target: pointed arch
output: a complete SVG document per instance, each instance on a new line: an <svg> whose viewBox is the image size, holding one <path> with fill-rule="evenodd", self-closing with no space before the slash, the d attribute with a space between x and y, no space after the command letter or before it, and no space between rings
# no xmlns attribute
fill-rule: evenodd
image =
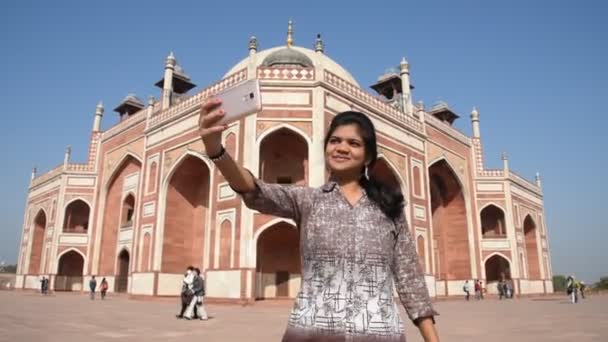
<svg viewBox="0 0 608 342"><path fill-rule="evenodd" d="M401 191L405 198L408 194L408 188L409 190L408 184L400 172L398 172L398 168L388 157L381 153L378 155L376 163L381 160L386 164L388 168L396 178L400 186Z"/></svg>
<svg viewBox="0 0 608 342"><path fill-rule="evenodd" d="M538 227L536 223L530 214L527 214L524 219L523 224L524 238L524 242L526 255L528 275L530 279L536 280L541 279L540 267L540 262L538 252L538 242L537 233Z"/></svg>
<svg viewBox="0 0 608 342"><path fill-rule="evenodd" d="M107 190L109 186L115 179L121 169L124 165L124 164L128 162L130 158L132 158L139 163L141 170L141 165L143 165L143 160L132 152L126 152L119 160L119 161L111 170L108 177L104 184L103 189Z"/></svg>
<svg viewBox="0 0 608 342"><path fill-rule="evenodd" d="M432 234L435 241L433 254L435 255L434 266L436 277L441 280L456 280L471 279L473 271L472 261L471 240L468 224L469 220L467 207L465 189L461 180L447 158L441 156L428 165L428 173L431 202L432 228Z"/></svg>
<svg viewBox="0 0 608 342"><path fill-rule="evenodd" d="M127 292L128 286L129 273L130 273L131 254L128 247L122 246L117 254L116 260L115 283L115 292Z"/></svg>
<svg viewBox="0 0 608 342"><path fill-rule="evenodd" d="M255 295L257 299L277 297L294 297L296 294L297 282L299 282L301 271L299 247L299 233L294 224L282 219L272 221L276 222L272 225L266 224L264 228L256 230L255 247L256 272Z"/></svg>
<svg viewBox="0 0 608 342"><path fill-rule="evenodd" d="M503 238L507 237L506 223L505 214L505 210L499 205L493 202L487 203L479 209L479 216L481 224L481 234L483 238Z"/></svg>
<svg viewBox="0 0 608 342"><path fill-rule="evenodd" d="M68 248L60 253L57 257L58 262L57 263L56 275L54 285L54 289L58 291L77 291L82 289L84 268L87 258L81 251L76 248Z"/></svg>
<svg viewBox="0 0 608 342"><path fill-rule="evenodd" d="M117 250L119 228L122 224L121 217L123 202L125 196L123 184L124 180L128 177L139 172L141 177L143 161L136 155L130 152L126 152L110 173L102 187L101 224L101 235L99 248L96 249L95 263L99 268L99 274L106 275L114 274L115 266L115 257ZM133 208L135 208L135 201L137 201L137 196L134 192ZM137 187L141 186L140 180L138 176Z"/></svg>
<svg viewBox="0 0 608 342"><path fill-rule="evenodd" d="M198 265L207 265L208 236L211 228L209 208L211 202L214 166L205 155L191 150L186 150L171 167L163 179L159 200L159 217L157 225L159 228L156 233L154 267L165 273L181 273L187 264ZM173 207L168 211L168 202ZM191 173L196 176L186 176Z"/></svg>
<svg viewBox="0 0 608 342"><path fill-rule="evenodd" d="M38 208L32 222L31 234L32 238L29 263L28 274L40 274L42 266L42 260L44 251L46 228L48 223L46 211L42 208Z"/></svg>
<svg viewBox="0 0 608 342"><path fill-rule="evenodd" d="M305 185L308 184L309 176L310 142L306 135L298 129L290 125L283 124L271 128L263 132L258 139L258 170L259 178L267 182ZM285 146L290 146L289 150L285 149Z"/></svg>
<svg viewBox="0 0 608 342"><path fill-rule="evenodd" d="M503 254L498 252L493 252L484 259L483 263L485 271L486 279L486 283L497 281L511 279L511 274L512 264L509 258Z"/></svg>
<svg viewBox="0 0 608 342"><path fill-rule="evenodd" d="M85 199L81 197L77 197L72 199L64 205L63 212L63 220L62 231L65 233L87 233L91 218L92 211L90 203Z"/></svg>

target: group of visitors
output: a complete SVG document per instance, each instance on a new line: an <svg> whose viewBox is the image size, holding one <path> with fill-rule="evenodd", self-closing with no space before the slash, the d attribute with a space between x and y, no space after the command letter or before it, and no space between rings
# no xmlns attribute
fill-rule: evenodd
<svg viewBox="0 0 608 342"><path fill-rule="evenodd" d="M187 269L182 282L182 286L180 298L181 300L181 308L180 312L176 317L180 319L193 320L193 319L208 320L208 316L203 304L205 293L205 280L199 268L195 268L190 265Z"/></svg>
<svg viewBox="0 0 608 342"><path fill-rule="evenodd" d="M471 284L468 279L463 286L463 290L465 293L465 298L468 302L470 300L470 296L472 291L474 290L474 295L476 300L482 300L484 299L484 295L485 289L483 286L483 282L479 280L475 279L473 283L473 287L471 287Z"/></svg>
<svg viewBox="0 0 608 342"><path fill-rule="evenodd" d="M572 275L568 276L566 286L567 294L570 298L572 304L578 303L579 297L579 292L581 298L585 300L585 295L584 293L586 286L584 282L578 280Z"/></svg>
<svg viewBox="0 0 608 342"><path fill-rule="evenodd" d="M97 288L97 281L94 274L89 282L90 296L90 300L95 300L95 292ZM101 295L101 299L104 300L106 296L108 289L108 283L105 277L103 277L101 282L99 286L99 290Z"/></svg>

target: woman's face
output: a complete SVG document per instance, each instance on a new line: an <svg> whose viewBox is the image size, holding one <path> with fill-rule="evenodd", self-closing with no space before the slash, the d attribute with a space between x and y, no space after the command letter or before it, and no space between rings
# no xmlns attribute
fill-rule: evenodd
<svg viewBox="0 0 608 342"><path fill-rule="evenodd" d="M331 135L326 146L325 153L326 162L332 174L341 177L347 176L354 177L358 177L366 162L365 149L364 141L359 132L359 127L355 124L338 126Z"/></svg>

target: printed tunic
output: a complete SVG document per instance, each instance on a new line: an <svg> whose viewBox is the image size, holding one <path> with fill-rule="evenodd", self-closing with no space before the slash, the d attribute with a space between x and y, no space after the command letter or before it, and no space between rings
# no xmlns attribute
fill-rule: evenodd
<svg viewBox="0 0 608 342"><path fill-rule="evenodd" d="M302 272L301 288L296 298L284 336L282 341L405 341L405 334L393 293L393 285L411 320L438 315L433 309L413 241L404 216L394 221L388 218L375 203L364 194L356 204L351 205L343 195L337 183L331 181L318 189L291 185L271 184L255 179L256 190L240 194L248 207L260 212L294 220L299 230Z"/></svg>

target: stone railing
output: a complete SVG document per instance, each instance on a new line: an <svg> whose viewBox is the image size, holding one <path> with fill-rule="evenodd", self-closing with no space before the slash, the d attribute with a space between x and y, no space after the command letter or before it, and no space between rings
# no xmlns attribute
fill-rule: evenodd
<svg viewBox="0 0 608 342"><path fill-rule="evenodd" d="M257 78L265 80L287 80L304 81L308 80L313 81L315 76L315 69L312 67L307 68L303 67L291 67L285 66L283 67L259 67L257 71Z"/></svg>
<svg viewBox="0 0 608 342"><path fill-rule="evenodd" d="M479 176L484 177L504 177L504 170L500 169L484 169L479 172Z"/></svg>
<svg viewBox="0 0 608 342"><path fill-rule="evenodd" d="M436 118L432 114L425 113L425 119L427 123L429 123L434 127L463 143L463 144L470 145L471 143L471 138L464 134L454 127L447 124Z"/></svg>
<svg viewBox="0 0 608 342"><path fill-rule="evenodd" d="M72 163L67 165L67 171L82 172L88 172L93 171L93 166L88 163Z"/></svg>
<svg viewBox="0 0 608 342"><path fill-rule="evenodd" d="M352 84L336 75L328 71L325 71L324 76L324 82L356 98L371 107L379 113L389 117L396 121L404 124L411 129L424 134L422 122L412 116L406 114L385 103L381 100L363 90L357 86Z"/></svg>
<svg viewBox="0 0 608 342"><path fill-rule="evenodd" d="M540 187L537 186L535 182L530 181L519 175L513 171L509 170L509 179L515 183L535 193L540 193L541 191Z"/></svg>
<svg viewBox="0 0 608 342"><path fill-rule="evenodd" d="M224 90L241 83L247 79L247 69L242 69L227 77L204 89L198 93L182 100L178 103L168 108L153 115L148 123L148 129L155 127L180 116L200 106L204 101L206 99Z"/></svg>
<svg viewBox="0 0 608 342"><path fill-rule="evenodd" d="M34 187L43 183L44 183L49 180L58 176L62 173L64 167L63 163L52 169L46 173L36 177L31 181L31 183L30 187Z"/></svg>

